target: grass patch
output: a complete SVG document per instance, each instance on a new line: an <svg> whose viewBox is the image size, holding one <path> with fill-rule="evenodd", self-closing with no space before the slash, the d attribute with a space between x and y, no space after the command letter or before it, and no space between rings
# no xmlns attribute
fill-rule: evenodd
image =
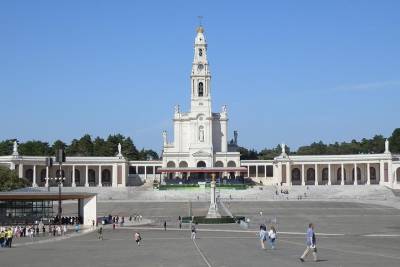
<svg viewBox="0 0 400 267"><path fill-rule="evenodd" d="M154 187L157 188L160 190L164 190L185 189L191 189L200 188L199 184L168 184L164 185L159 185ZM248 188L248 185L242 184L224 184L218 185L217 183L216 188L223 189L227 189L244 190ZM210 186L210 184L206 184L206 187L209 188Z"/></svg>
<svg viewBox="0 0 400 267"><path fill-rule="evenodd" d="M240 220L244 220L244 217L235 217L223 216L220 218L207 218L204 216L194 216L192 223L199 224L220 224L235 223L239 223ZM189 223L192 219L191 217L183 217L181 221Z"/></svg>

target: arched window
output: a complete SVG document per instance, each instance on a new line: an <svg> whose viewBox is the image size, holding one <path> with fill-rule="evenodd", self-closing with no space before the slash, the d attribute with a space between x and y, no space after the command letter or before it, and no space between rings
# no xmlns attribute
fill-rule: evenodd
<svg viewBox="0 0 400 267"><path fill-rule="evenodd" d="M327 182L329 178L329 172L328 168L323 168L322 173L322 180L323 182Z"/></svg>
<svg viewBox="0 0 400 267"><path fill-rule="evenodd" d="M375 167L370 167L370 179L372 180L376 180L376 171Z"/></svg>
<svg viewBox="0 0 400 267"><path fill-rule="evenodd" d="M397 167L396 173L397 179L396 179L398 184L399 182L400 184L400 166L398 169Z"/></svg>
<svg viewBox="0 0 400 267"><path fill-rule="evenodd" d="M200 142L204 142L204 128L205 127L201 126L199 128L199 140Z"/></svg>
<svg viewBox="0 0 400 267"><path fill-rule="evenodd" d="M203 82L199 82L198 87L198 95L199 97L203 97L204 93Z"/></svg>
<svg viewBox="0 0 400 267"><path fill-rule="evenodd" d="M197 163L197 167L206 167L206 163L204 161L200 161Z"/></svg>
<svg viewBox="0 0 400 267"><path fill-rule="evenodd" d="M233 161L229 161L227 165L229 167L236 167L236 163Z"/></svg>
<svg viewBox="0 0 400 267"><path fill-rule="evenodd" d="M96 184L95 170L91 169L89 169L88 172L88 183L93 186L94 185Z"/></svg>
<svg viewBox="0 0 400 267"><path fill-rule="evenodd" d="M223 167L223 162L222 161L218 161L215 163L215 167Z"/></svg>
<svg viewBox="0 0 400 267"><path fill-rule="evenodd" d="M175 162L171 161L170 160L167 164L167 167L170 168L175 168Z"/></svg>
<svg viewBox="0 0 400 267"><path fill-rule="evenodd" d="M198 51L199 51L199 56L202 57L203 53L203 51L200 47Z"/></svg>
<svg viewBox="0 0 400 267"><path fill-rule="evenodd" d="M43 184L46 180L45 177L46 179L46 169L42 169L40 173L40 180Z"/></svg>
<svg viewBox="0 0 400 267"><path fill-rule="evenodd" d="M105 169L103 170L102 171L102 183L109 185L111 184L111 173L109 169Z"/></svg>
<svg viewBox="0 0 400 267"><path fill-rule="evenodd" d="M315 182L315 169L313 168L309 168L307 171L307 183L310 184L314 184Z"/></svg>
<svg viewBox="0 0 400 267"><path fill-rule="evenodd" d="M80 177L81 179L80 175L80 171L77 169L75 169L75 183L78 184L80 183Z"/></svg>
<svg viewBox="0 0 400 267"><path fill-rule="evenodd" d="M298 168L294 168L292 171L292 184L295 185L300 185L301 183L301 179L300 170Z"/></svg>
<svg viewBox="0 0 400 267"><path fill-rule="evenodd" d="M188 163L186 161L182 161L179 163L179 167L182 168L187 168L188 167Z"/></svg>
<svg viewBox="0 0 400 267"><path fill-rule="evenodd" d="M33 180L33 170L31 169L29 169L25 171L25 178L32 182Z"/></svg>

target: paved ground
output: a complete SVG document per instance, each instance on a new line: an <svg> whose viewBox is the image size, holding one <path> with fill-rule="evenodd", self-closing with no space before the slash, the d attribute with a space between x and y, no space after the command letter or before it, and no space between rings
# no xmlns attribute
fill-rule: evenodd
<svg viewBox="0 0 400 267"><path fill-rule="evenodd" d="M400 266L400 210L383 206L352 203L299 201L272 202L237 202L225 203L234 214L246 215L251 219L250 230L241 229L238 225L200 225L196 243L190 241L188 228L178 231L175 222L177 217L188 212L188 203L137 203L98 203L101 212L136 212L157 219L152 225L139 228L120 228L114 231L106 229L104 235L105 241L96 240L96 234L92 233L59 241L0 250L1 266L122 266L280 266L386 266ZM275 251L261 251L256 232L259 222L276 217L278 227L278 245ZM309 262L302 264L297 259L304 249L304 233L306 224L312 220L316 225L320 263ZM142 232L143 244L139 249L135 245L131 236L135 230ZM193 206L194 212L202 213L207 207L207 203L199 202ZM168 219L169 230L165 232L159 229L162 218ZM261 209L263 216L258 215Z"/></svg>

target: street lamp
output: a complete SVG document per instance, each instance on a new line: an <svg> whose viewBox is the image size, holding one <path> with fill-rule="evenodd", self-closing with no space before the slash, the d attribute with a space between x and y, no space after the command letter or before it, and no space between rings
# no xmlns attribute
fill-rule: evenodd
<svg viewBox="0 0 400 267"><path fill-rule="evenodd" d="M61 217L62 213L61 200L61 190L62 184L65 179L65 177L63 177L62 170L62 163L66 161L65 153L63 149L58 149L56 155L56 162L60 163L59 164L59 173L58 177L57 175L53 178L49 178L52 180L57 182L59 191L58 202L58 216L60 226L61 224Z"/></svg>
<svg viewBox="0 0 400 267"><path fill-rule="evenodd" d="M66 178L62 176L61 165L60 163L60 172L59 177L49 178L51 180L57 182L58 186L58 193L59 191L58 200L58 211L57 215L59 220L59 224L61 225L61 217L62 213L61 200L61 192L62 184L65 179Z"/></svg>

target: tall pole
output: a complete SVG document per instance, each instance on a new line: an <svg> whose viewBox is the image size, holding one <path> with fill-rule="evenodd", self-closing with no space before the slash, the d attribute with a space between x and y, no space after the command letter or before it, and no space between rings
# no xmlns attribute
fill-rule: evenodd
<svg viewBox="0 0 400 267"><path fill-rule="evenodd" d="M61 200L61 185L63 177L62 176L62 162L60 161L59 165L59 169L60 175L58 183L59 191L59 196L58 207L58 211L59 223L61 227L61 217L62 213Z"/></svg>

